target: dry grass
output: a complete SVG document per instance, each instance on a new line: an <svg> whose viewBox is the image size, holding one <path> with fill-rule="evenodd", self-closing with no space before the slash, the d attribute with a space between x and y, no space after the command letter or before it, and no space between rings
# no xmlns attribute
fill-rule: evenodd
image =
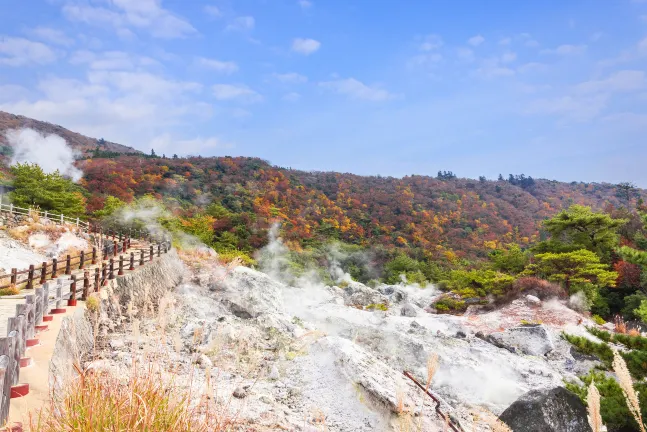
<svg viewBox="0 0 647 432"><path fill-rule="evenodd" d="M592 432L601 432L603 423L600 412L600 395L598 391L594 381L592 381L589 387L588 391L587 400L587 404L589 416L588 417L589 425L591 426Z"/></svg>
<svg viewBox="0 0 647 432"><path fill-rule="evenodd" d="M628 330L628 335L634 337L639 336L641 335L640 331L636 328L632 328Z"/></svg>
<svg viewBox="0 0 647 432"><path fill-rule="evenodd" d="M20 293L20 289L15 285L8 286L10 287L0 289L0 296L3 296L16 295Z"/></svg>
<svg viewBox="0 0 647 432"><path fill-rule="evenodd" d="M427 361L427 378L426 391L430 388L432 381L439 367L439 356L436 354L431 354Z"/></svg>
<svg viewBox="0 0 647 432"><path fill-rule="evenodd" d="M615 331L616 333L625 334L627 333L627 326L622 317L620 316L616 316L614 320L615 327Z"/></svg>
<svg viewBox="0 0 647 432"><path fill-rule="evenodd" d="M97 293L93 293L86 299L85 303L86 309L93 313L97 313L99 311L100 301L99 297Z"/></svg>
<svg viewBox="0 0 647 432"><path fill-rule="evenodd" d="M36 414L30 416L28 430L36 432L53 432L68 431L87 432L102 431L141 432L147 431L168 432L184 431L189 432L223 432L232 430L237 423L235 419L220 411L209 400L194 407L191 403L190 395L178 392L171 382L166 381L161 374L148 371L134 375L125 383L117 377L108 374L94 373L88 374L80 372L79 379L69 384L63 396L59 398L53 398L49 405Z"/></svg>
<svg viewBox="0 0 647 432"><path fill-rule="evenodd" d="M513 432L512 429L500 420L492 413L489 411L482 410L473 413L474 419L477 424L485 425L489 426L489 427L492 432Z"/></svg>
<svg viewBox="0 0 647 432"><path fill-rule="evenodd" d="M629 410L638 424L641 432L646 432L645 426L642 419L638 396L633 386L632 380L626 364L624 360L620 355L617 350L614 350L613 355L614 355L613 368L617 376L619 385L622 389Z"/></svg>

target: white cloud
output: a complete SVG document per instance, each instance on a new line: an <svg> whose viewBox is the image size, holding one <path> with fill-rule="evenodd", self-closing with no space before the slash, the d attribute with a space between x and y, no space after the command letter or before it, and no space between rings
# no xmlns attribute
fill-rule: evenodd
<svg viewBox="0 0 647 432"><path fill-rule="evenodd" d="M511 51L506 51L501 57L501 62L504 63L509 63L515 61L517 56L515 55L517 54Z"/></svg>
<svg viewBox="0 0 647 432"><path fill-rule="evenodd" d="M295 92L291 92L287 94L286 94L281 98L284 100L290 102L296 102L300 100L301 99L301 95L299 93Z"/></svg>
<svg viewBox="0 0 647 432"><path fill-rule="evenodd" d="M175 15L161 6L161 0L111 0L106 7L94 6L84 3L68 0L68 3L64 5L63 12L67 19L94 25L113 27L121 37L128 37L131 32L131 28L148 31L154 38L180 38L188 36L197 32L195 28L187 21Z"/></svg>
<svg viewBox="0 0 647 432"><path fill-rule="evenodd" d="M419 47L420 51L426 52L435 50L439 48L443 45L443 40L439 35L431 34L426 36L422 42Z"/></svg>
<svg viewBox="0 0 647 432"><path fill-rule="evenodd" d="M428 53L425 53L417 55L413 57L407 62L410 67L421 66L434 67L443 61L443 56L436 52L432 52Z"/></svg>
<svg viewBox="0 0 647 432"><path fill-rule="evenodd" d="M468 61L473 61L475 58L473 50L469 48L463 47L459 47L457 50L457 55L461 60Z"/></svg>
<svg viewBox="0 0 647 432"><path fill-rule="evenodd" d="M644 71L634 70L622 70L614 73L607 78L599 80L591 80L580 84L576 86L576 91L580 93L604 93L625 92L629 92L642 89L646 87L645 73Z"/></svg>
<svg viewBox="0 0 647 432"><path fill-rule="evenodd" d="M0 103L6 102L10 102L16 100L20 100L25 99L29 96L29 91L24 87L18 85L10 84L4 85L0 84Z"/></svg>
<svg viewBox="0 0 647 432"><path fill-rule="evenodd" d="M281 74L275 73L271 76L275 79L283 83L304 83L308 81L308 78L305 76L297 73L291 72L293 73L289 73Z"/></svg>
<svg viewBox="0 0 647 432"><path fill-rule="evenodd" d="M369 86L354 78L349 78L345 79L340 79L332 81L318 83L322 87L331 90L337 93L345 95L353 99L358 99L376 102L388 100L394 98L394 95L382 88Z"/></svg>
<svg viewBox="0 0 647 432"><path fill-rule="evenodd" d="M149 151L145 146L161 130L168 130L185 123L196 124L210 118L213 112L213 106L198 99L203 85L196 83L173 80L146 72L130 72L106 70L91 70L85 79L73 79L50 77L43 79L27 94L18 95L10 100L0 97L0 110L14 113L65 126L71 130L90 136L101 137Z"/></svg>
<svg viewBox="0 0 647 432"><path fill-rule="evenodd" d="M502 45L506 46L511 44L512 40L511 38L508 37L500 39L498 43L500 44L498 45Z"/></svg>
<svg viewBox="0 0 647 432"><path fill-rule="evenodd" d="M526 111L527 114L559 115L575 121L588 121L598 116L606 106L606 98L601 96L584 97L566 96L540 99L531 102Z"/></svg>
<svg viewBox="0 0 647 432"><path fill-rule="evenodd" d="M0 37L0 65L15 66L15 67L35 64L39 65L51 63L55 61L57 57L54 51L44 44L39 42L34 42L23 38L7 37Z"/></svg>
<svg viewBox="0 0 647 432"><path fill-rule="evenodd" d="M298 0L298 2L299 6L303 9L307 9L312 7L313 6L313 2L308 0Z"/></svg>
<svg viewBox="0 0 647 432"><path fill-rule="evenodd" d="M585 45L577 45L565 44L553 49L545 49L540 52L543 54L552 54L564 56L574 55L578 55L584 53L588 47Z"/></svg>
<svg viewBox="0 0 647 432"><path fill-rule="evenodd" d="M238 70L238 66L235 62L231 61L223 61L202 57L196 59L197 64L201 66L221 73L228 74L234 73Z"/></svg>
<svg viewBox="0 0 647 432"><path fill-rule="evenodd" d="M476 47L482 44L485 40L485 38L479 34L468 39L467 43L475 47Z"/></svg>
<svg viewBox="0 0 647 432"><path fill-rule="evenodd" d="M207 5L204 7L204 11L210 16L214 18L218 18L222 16L222 13L219 8L213 5Z"/></svg>
<svg viewBox="0 0 647 432"><path fill-rule="evenodd" d="M190 155L204 154L206 151L210 151L224 149L229 149L235 147L232 143L226 142L217 137L198 137L191 139L174 138L169 132L155 137L149 143L149 147L155 149L157 154L166 154L167 157L173 154L179 154L183 156Z"/></svg>
<svg viewBox="0 0 647 432"><path fill-rule="evenodd" d="M69 60L72 65L87 64L90 69L99 70L131 70L139 67L143 68L151 66L156 66L160 64L158 61L148 57L139 56L121 51L110 51L99 53L87 50L80 50L73 53Z"/></svg>
<svg viewBox="0 0 647 432"><path fill-rule="evenodd" d="M318 40L311 39L295 38L292 43L292 51L305 55L309 55L319 50L321 44Z"/></svg>
<svg viewBox="0 0 647 432"><path fill-rule="evenodd" d="M251 16L242 16L234 19L226 28L226 30L231 31L249 31L254 29L255 25L255 18Z"/></svg>
<svg viewBox="0 0 647 432"><path fill-rule="evenodd" d="M542 63L534 62L530 62L522 65L517 68L518 73L529 73L545 71L547 69L547 65L546 65Z"/></svg>
<svg viewBox="0 0 647 432"><path fill-rule="evenodd" d="M263 99L262 96L255 91L244 85L235 84L217 84L212 86L213 94L217 100L226 101L238 101L246 103L252 103L259 102Z"/></svg>
<svg viewBox="0 0 647 432"><path fill-rule="evenodd" d="M490 58L482 61L480 67L474 71L476 75L485 78L493 78L516 75L513 69L503 66L498 58Z"/></svg>
<svg viewBox="0 0 647 432"><path fill-rule="evenodd" d="M63 31L47 27L38 27L31 29L27 32L37 39L54 44L64 46L69 46L74 44L74 40L66 35Z"/></svg>

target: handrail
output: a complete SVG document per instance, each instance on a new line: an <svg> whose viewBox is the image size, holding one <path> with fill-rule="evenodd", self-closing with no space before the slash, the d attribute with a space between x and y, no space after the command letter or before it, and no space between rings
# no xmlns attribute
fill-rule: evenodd
<svg viewBox="0 0 647 432"><path fill-rule="evenodd" d="M47 210L42 211L34 208L24 208L16 206L12 204L2 204L0 195L0 212L8 212L11 214L18 214L30 216L31 217L35 212L38 216L49 220L55 223L62 224L68 223L74 225L82 227L86 229L90 227L90 223L86 221L82 221L79 217L72 217L47 211Z"/></svg>

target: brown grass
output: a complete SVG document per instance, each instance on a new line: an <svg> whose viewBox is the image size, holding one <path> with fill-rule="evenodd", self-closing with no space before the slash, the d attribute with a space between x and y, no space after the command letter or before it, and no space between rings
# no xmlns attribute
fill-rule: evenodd
<svg viewBox="0 0 647 432"><path fill-rule="evenodd" d="M616 333L625 334L627 333L627 326L622 317L618 315L614 318L615 330Z"/></svg>
<svg viewBox="0 0 647 432"><path fill-rule="evenodd" d="M15 285L8 286L10 287L0 289L0 296L3 296L16 295L20 293L20 289Z"/></svg>
<svg viewBox="0 0 647 432"><path fill-rule="evenodd" d="M588 416L589 425L591 426L592 432L601 432L603 424L600 412L600 395L598 391L594 381L592 380L588 390L587 400Z"/></svg>
<svg viewBox="0 0 647 432"><path fill-rule="evenodd" d="M62 397L52 399L49 405L36 414L30 416L28 430L36 432L55 432L68 431L86 432L103 431L142 432L146 431L167 432L185 431L190 432L223 432L232 430L237 421L208 401L193 407L190 401L190 395L178 392L176 388L161 375L150 370L134 374L126 383L110 374L100 373L83 373L77 368L80 374L78 379L69 384Z"/></svg>
<svg viewBox="0 0 647 432"><path fill-rule="evenodd" d="M646 429L642 419L638 396L633 386L632 380L626 364L624 360L615 348L613 352L614 357L613 364L613 368L617 376L619 385L622 389L628 407L631 413L638 424L641 432L646 432Z"/></svg>

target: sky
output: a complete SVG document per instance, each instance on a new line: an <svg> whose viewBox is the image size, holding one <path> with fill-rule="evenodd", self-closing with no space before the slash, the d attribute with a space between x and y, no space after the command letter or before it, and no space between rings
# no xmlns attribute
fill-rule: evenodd
<svg viewBox="0 0 647 432"><path fill-rule="evenodd" d="M77 132L160 154L256 156L279 166L316 171L336 171L385 176L434 175L440 170L450 170L462 177L495 177L512 173L566 181L632 182L647 188L647 78L647 0L445 0L0 0L0 110L55 123Z"/></svg>

